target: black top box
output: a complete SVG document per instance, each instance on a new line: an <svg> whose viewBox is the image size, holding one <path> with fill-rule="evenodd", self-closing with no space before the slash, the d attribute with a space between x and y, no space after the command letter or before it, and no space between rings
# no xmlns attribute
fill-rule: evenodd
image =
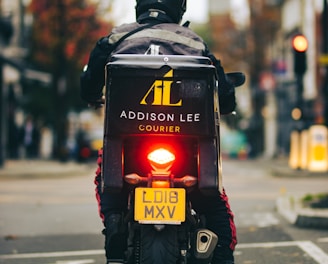
<svg viewBox="0 0 328 264"><path fill-rule="evenodd" d="M218 113L217 86L216 70L208 58L202 57L175 55L137 55L119 54L112 57L106 68L106 104L107 118L105 126L105 135L110 136L149 135L173 135L205 137L215 137L215 113Z"/></svg>

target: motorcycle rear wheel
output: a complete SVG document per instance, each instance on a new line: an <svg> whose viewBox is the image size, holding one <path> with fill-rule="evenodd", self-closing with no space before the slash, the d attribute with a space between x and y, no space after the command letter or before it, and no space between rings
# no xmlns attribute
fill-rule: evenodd
<svg viewBox="0 0 328 264"><path fill-rule="evenodd" d="M175 226L166 225L164 229L160 231L156 230L153 225L141 225L140 236L140 264L176 264L179 257L179 249L177 233L177 227Z"/></svg>

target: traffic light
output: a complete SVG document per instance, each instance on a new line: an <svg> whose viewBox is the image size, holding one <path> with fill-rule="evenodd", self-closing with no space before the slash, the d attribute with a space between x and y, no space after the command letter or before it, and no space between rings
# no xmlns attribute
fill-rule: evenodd
<svg viewBox="0 0 328 264"><path fill-rule="evenodd" d="M294 54L294 73L297 75L303 75L306 71L307 67L306 56L306 52L308 47L308 43L307 39L304 35L300 34L297 35L292 38L292 46Z"/></svg>

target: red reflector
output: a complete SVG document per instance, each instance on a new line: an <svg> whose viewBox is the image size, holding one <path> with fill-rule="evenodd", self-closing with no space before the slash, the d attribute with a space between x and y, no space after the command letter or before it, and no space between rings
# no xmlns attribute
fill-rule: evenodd
<svg viewBox="0 0 328 264"><path fill-rule="evenodd" d="M174 154L173 154L167 150L163 148L162 148L155 150L149 154L148 155L148 160L158 164L161 165L167 164L175 160L175 158Z"/></svg>

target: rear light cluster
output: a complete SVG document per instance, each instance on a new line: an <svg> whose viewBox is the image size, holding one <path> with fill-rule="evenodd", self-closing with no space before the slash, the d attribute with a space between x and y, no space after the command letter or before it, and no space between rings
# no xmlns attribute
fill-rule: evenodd
<svg viewBox="0 0 328 264"><path fill-rule="evenodd" d="M146 176L140 176L135 173L128 174L124 176L126 182L132 185L137 185L140 183L147 183L148 187L159 188L167 188L174 187L174 185L179 185L185 187L190 187L194 186L197 182L197 177L188 175L186 175L180 178L175 178L171 171L172 166L176 158L174 154L168 150L162 147L160 147L150 152L147 156L147 159L151 166L151 172Z"/></svg>

